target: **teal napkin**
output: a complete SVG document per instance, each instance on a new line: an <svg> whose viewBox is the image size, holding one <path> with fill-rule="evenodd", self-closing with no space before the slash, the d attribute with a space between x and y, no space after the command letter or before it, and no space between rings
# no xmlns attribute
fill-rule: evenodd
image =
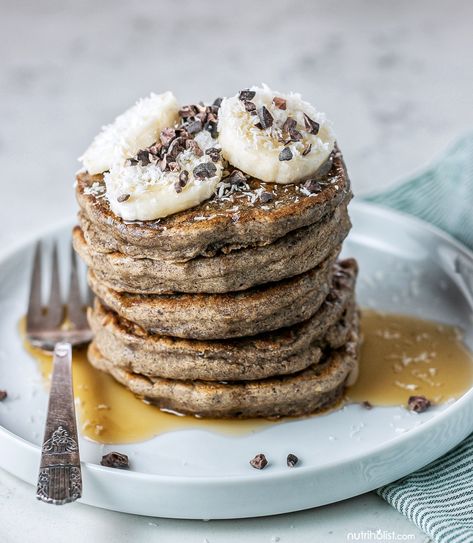
<svg viewBox="0 0 473 543"><path fill-rule="evenodd" d="M412 521L436 543L473 543L473 433L453 450L424 468L399 480L378 489L377 493L400 512ZM473 133L458 141L442 157L421 173L390 190L363 198L367 201L409 213L427 221L446 231L469 247L473 249Z"/></svg>
<svg viewBox="0 0 473 543"><path fill-rule="evenodd" d="M364 200L399 210L416 216L446 231L473 250L473 132L458 141L442 156L425 170L390 190L365 197Z"/></svg>

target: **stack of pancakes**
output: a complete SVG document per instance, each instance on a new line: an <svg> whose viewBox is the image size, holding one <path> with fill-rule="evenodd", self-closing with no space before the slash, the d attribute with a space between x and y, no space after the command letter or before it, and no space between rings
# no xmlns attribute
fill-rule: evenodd
<svg viewBox="0 0 473 543"><path fill-rule="evenodd" d="M126 222L112 212L105 196L103 176L79 172L77 179L77 196L80 207L79 224L74 230L74 247L89 266L89 283L96 297L88 318L96 336L89 349L89 361L96 367L107 372L139 396L166 410L206 417L277 417L312 413L336 403L357 374L358 316L353 293L358 269L353 259L338 261L341 245L351 228L347 207L352 195L341 152L336 148L316 178L297 184L282 185L233 176L233 181L221 182L214 196L198 206L156 221Z"/></svg>

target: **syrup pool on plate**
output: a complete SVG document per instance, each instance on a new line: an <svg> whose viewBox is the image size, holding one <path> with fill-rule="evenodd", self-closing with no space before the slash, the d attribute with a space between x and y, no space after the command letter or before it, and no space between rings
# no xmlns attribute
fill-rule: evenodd
<svg viewBox="0 0 473 543"><path fill-rule="evenodd" d="M360 370L357 382L347 390L346 397L347 402L368 402L374 406L406 405L410 395L423 395L434 403L441 403L464 394L473 384L473 355L462 342L460 331L454 327L405 315L381 313L365 309L362 313L361 328L363 339L360 354ZM81 434L90 439L102 443L126 443L142 441L166 432L192 428L204 429L229 435L242 435L279 423L266 419L232 420L204 419L167 413L141 400L107 374L92 367L87 361L86 348L74 350L73 361L74 392L78 408ZM36 360L44 380L48 383L52 369L52 356L32 346L25 341L25 348Z"/></svg>
<svg viewBox="0 0 473 543"><path fill-rule="evenodd" d="M87 348L73 349L73 386L79 418L79 429L82 435L94 441L102 443L129 443L143 441L165 432L186 429L204 429L229 435L243 435L276 422L263 419L233 420L204 419L167 413L143 401L117 382L109 375L92 367L87 360ZM45 383L49 384L52 367L52 355L32 346L25 340L25 348L36 360Z"/></svg>
<svg viewBox="0 0 473 543"><path fill-rule="evenodd" d="M346 391L348 399L355 402L367 401L373 405L382 406L405 404L410 396L419 395L425 396L433 403L443 403L449 400L459 398L473 385L473 355L463 343L461 331L456 327L407 315L383 313L365 309L362 314L362 322L361 331L363 338L360 355L360 372L356 383Z"/></svg>

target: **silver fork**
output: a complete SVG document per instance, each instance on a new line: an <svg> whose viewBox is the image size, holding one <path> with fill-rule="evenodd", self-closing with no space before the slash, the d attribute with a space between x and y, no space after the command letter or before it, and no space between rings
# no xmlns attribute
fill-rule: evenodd
<svg viewBox="0 0 473 543"><path fill-rule="evenodd" d="M71 248L71 267L69 292L66 306L62 302L57 246L54 245L52 256L51 285L48 304L44 307L42 301L42 252L41 243L38 242L35 252L26 322L26 334L29 341L34 345L53 354L53 369L37 489L37 498L45 502L59 505L75 501L82 496L82 483L80 461L72 381L72 346L86 343L93 338L87 322L85 307L81 294L75 253Z"/></svg>

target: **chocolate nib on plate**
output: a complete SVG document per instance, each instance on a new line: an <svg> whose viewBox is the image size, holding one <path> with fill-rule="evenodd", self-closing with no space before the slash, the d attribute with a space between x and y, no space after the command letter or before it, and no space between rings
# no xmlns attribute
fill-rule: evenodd
<svg viewBox="0 0 473 543"><path fill-rule="evenodd" d="M431 406L431 402L426 397L422 396L410 396L408 400L408 406L410 410L419 413L421 413L425 411Z"/></svg>
<svg viewBox="0 0 473 543"><path fill-rule="evenodd" d="M298 462L298 457L295 455L291 453L287 455L287 466L290 467L294 467Z"/></svg>
<svg viewBox="0 0 473 543"><path fill-rule="evenodd" d="M304 113L304 120L306 128L310 133L315 135L318 134L320 126L316 121L314 121Z"/></svg>
<svg viewBox="0 0 473 543"><path fill-rule="evenodd" d="M368 410L372 409L373 407L373 405L368 401L363 401L361 404L362 407Z"/></svg>
<svg viewBox="0 0 473 543"><path fill-rule="evenodd" d="M250 459L250 464L253 468L258 469L264 469L268 463L268 462L264 454L260 453L255 456L251 461Z"/></svg>
<svg viewBox="0 0 473 543"><path fill-rule="evenodd" d="M7 391L3 390L0 390L0 401L2 401L6 399L7 397Z"/></svg>
<svg viewBox="0 0 473 543"><path fill-rule="evenodd" d="M254 91L250 91L249 89L245 89L245 90L240 91L239 96L239 100L243 101L247 101L252 100L255 96L256 92Z"/></svg>
<svg viewBox="0 0 473 543"><path fill-rule="evenodd" d="M205 162L207 163L202 163L195 167L193 171L194 177L201 179L209 178L214 176L216 172L216 165L211 162Z"/></svg>
<svg viewBox="0 0 473 543"><path fill-rule="evenodd" d="M286 100L283 98L278 97L274 97L273 100L274 105L279 109L282 110L286 110L287 106Z"/></svg>
<svg viewBox="0 0 473 543"><path fill-rule="evenodd" d="M129 463L128 456L124 454L116 452L110 452L102 457L101 465L108 467L116 468L125 469L129 467Z"/></svg>
<svg viewBox="0 0 473 543"><path fill-rule="evenodd" d="M258 115L260 123L263 129L265 129L271 127L273 123L273 118L271 114L268 109L264 106L263 106L258 109Z"/></svg>
<svg viewBox="0 0 473 543"><path fill-rule="evenodd" d="M281 161L285 161L290 160L294 157L293 156L291 149L288 147L284 147L282 151L281 151L279 155L279 160Z"/></svg>

